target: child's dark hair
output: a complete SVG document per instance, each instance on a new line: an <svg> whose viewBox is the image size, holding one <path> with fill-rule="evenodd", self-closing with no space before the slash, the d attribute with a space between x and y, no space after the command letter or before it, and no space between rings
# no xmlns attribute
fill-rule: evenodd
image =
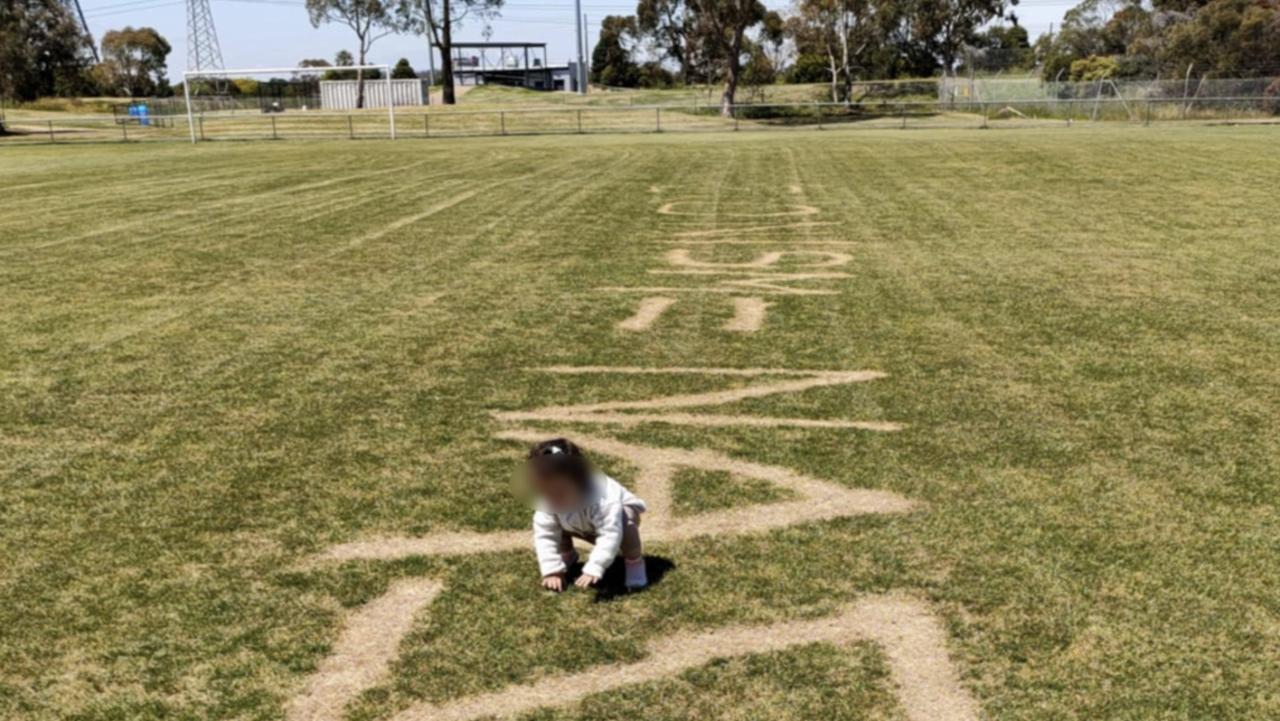
<svg viewBox="0 0 1280 721"><path fill-rule="evenodd" d="M588 488L591 482L594 470L590 462L579 447L567 439L558 438L538 443L533 446L527 455L527 466L530 473L539 476L559 475L570 479L581 488Z"/></svg>

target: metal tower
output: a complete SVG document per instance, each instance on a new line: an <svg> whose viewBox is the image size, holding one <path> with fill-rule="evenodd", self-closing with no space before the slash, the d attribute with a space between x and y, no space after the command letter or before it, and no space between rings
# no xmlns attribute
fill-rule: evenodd
<svg viewBox="0 0 1280 721"><path fill-rule="evenodd" d="M210 0L186 0L187 16L187 39L188 49L187 70L192 71L206 70L219 71L224 69L223 60L210 7Z"/></svg>
<svg viewBox="0 0 1280 721"><path fill-rule="evenodd" d="M74 18L78 19L82 31L89 41L89 45L95 62L96 63L101 61L97 47L89 28L82 8L80 4L79 0L63 0L63 3L72 14Z"/></svg>

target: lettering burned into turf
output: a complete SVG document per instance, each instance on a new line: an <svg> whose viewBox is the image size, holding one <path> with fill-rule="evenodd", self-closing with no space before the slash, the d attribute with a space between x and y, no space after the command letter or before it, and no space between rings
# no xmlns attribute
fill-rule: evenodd
<svg viewBox="0 0 1280 721"><path fill-rule="evenodd" d="M727 296L733 314L721 326L724 331L752 333L763 329L772 304L765 299L772 296L826 296L838 294L824 282L848 279L849 275L836 269L848 265L853 258L845 253L823 250L761 250L755 257L742 261L716 261L697 256L691 246L669 250L663 257L666 267L649 270L650 275L661 276L664 281L678 280L687 281L678 285L650 285L600 288L605 292L647 294L639 302L633 315L617 323L617 329L632 332L647 331L669 310L678 303L672 294L711 294ZM685 230L678 236L701 239L686 245L723 245L744 243L742 235L797 228L806 230L826 224L805 219L820 213L816 207L798 204L783 206L780 210L734 209L715 208L712 217L743 220L752 224L738 228ZM710 213L694 200L663 204L656 212L666 216L706 217ZM820 244L813 241L802 241L806 244Z"/></svg>
<svg viewBox="0 0 1280 721"><path fill-rule="evenodd" d="M943 628L924 603L908 596L891 594L856 598L831 617L808 621L787 621L764 626L737 626L675 635L649 641L645 659L629 664L610 664L437 704L421 702L397 714L393 721L465 721L485 717L505 718L545 707L563 706L626 684L658 680L718 658L774 651L819 642L843 646L856 641L873 641L884 651L901 706L911 721L975 721L978 712L949 659ZM679 542L699 536L745 534L839 517L910 512L916 503L889 491L848 488L782 467L745 461L707 449L676 449L628 443L606 435L575 433L574 437L590 451L620 458L639 469L628 481L653 510L646 517L646 539L657 542ZM506 428L494 434L498 439L529 442L546 438L548 431L530 429L526 424L566 423L624 427L643 422L705 427L814 427L880 432L900 431L899 424L875 420L783 418L692 412L754 398L799 393L813 388L851 385L884 379L886 374L874 371L811 371L782 369L551 367L538 372L580 375L684 375L752 379L745 386L636 400L550 406L524 411L495 412L492 417ZM348 703L362 691L387 680L388 668L413 622L444 589L435 579L406 579L393 584L387 594L350 615L333 649L287 709L288 721L340 721ZM332 547L318 560L327 562L468 554L528 549L528 530L492 533L454 532L419 537L373 539ZM679 517L672 515L671 485L680 469L727 472L741 478L762 480L791 491L783 501Z"/></svg>

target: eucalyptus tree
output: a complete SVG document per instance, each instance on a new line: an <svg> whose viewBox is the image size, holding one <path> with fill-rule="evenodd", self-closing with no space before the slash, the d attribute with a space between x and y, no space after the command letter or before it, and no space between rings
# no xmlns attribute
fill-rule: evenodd
<svg viewBox="0 0 1280 721"><path fill-rule="evenodd" d="M486 20L498 16L505 0L402 0L397 12L406 28L415 33L426 35L434 48L440 49L442 82L444 103L451 106L456 103L453 56L453 33L465 20L475 18Z"/></svg>
<svg viewBox="0 0 1280 721"><path fill-rule="evenodd" d="M358 68L356 72L357 90L357 108L363 108L365 99L365 75L363 67L367 62L369 49L379 39L388 35L404 31L406 27L402 14L396 12L395 0L306 0L306 8L313 28L331 22L346 25L353 31L357 39Z"/></svg>

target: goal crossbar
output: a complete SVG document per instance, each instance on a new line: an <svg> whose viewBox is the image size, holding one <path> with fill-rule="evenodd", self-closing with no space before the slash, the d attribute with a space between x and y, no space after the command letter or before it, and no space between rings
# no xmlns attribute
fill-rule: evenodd
<svg viewBox="0 0 1280 721"><path fill-rule="evenodd" d="M396 137L396 123L390 66L385 64L374 65L335 66L331 67L255 68L232 70L192 70L183 72L183 89L191 142L198 143L195 120L191 101L190 82L191 78L211 77L228 77L240 75L254 75L287 73L300 74L339 70L343 72L365 70L381 70L387 93L390 137L393 141Z"/></svg>

